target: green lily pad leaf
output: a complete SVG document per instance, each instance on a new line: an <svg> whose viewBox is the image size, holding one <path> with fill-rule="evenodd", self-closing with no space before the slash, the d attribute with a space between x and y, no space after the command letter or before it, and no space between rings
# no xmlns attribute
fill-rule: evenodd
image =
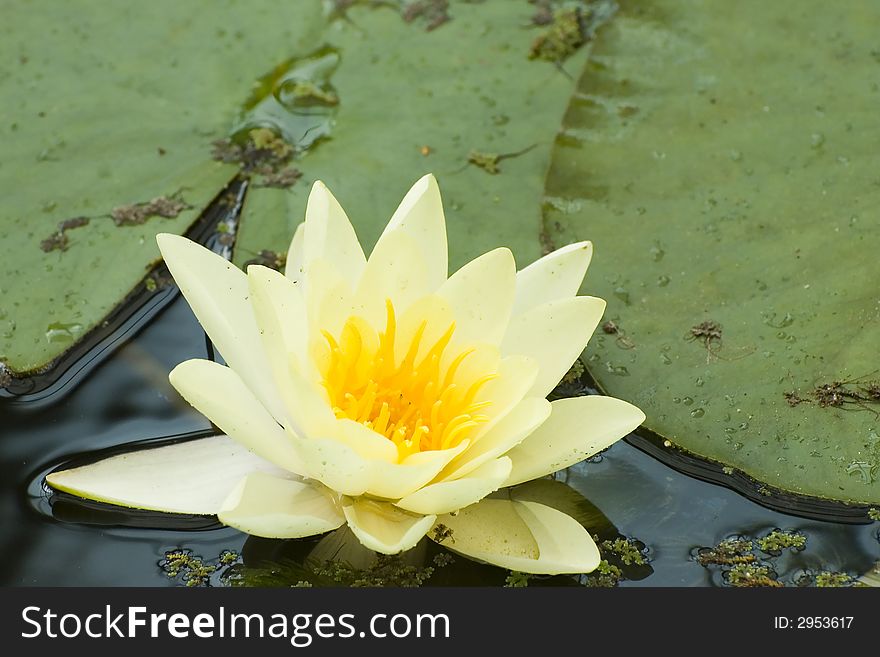
<svg viewBox="0 0 880 657"><path fill-rule="evenodd" d="M596 253L584 290L609 300L606 323L590 343L586 365L604 392L634 402L647 413L646 427L668 443L750 476L772 488L840 502L880 502L880 391L877 353L880 264L875 255L880 187L874 106L880 98L873 26L880 20L880 6L862 2L843 15L828 4L796 1L724 5L658 0L647 6L626 5L595 39L591 60L568 109L547 181L544 232L555 245L591 238Z"/></svg>
<svg viewBox="0 0 880 657"><path fill-rule="evenodd" d="M274 81L271 93L264 87L265 96L280 97L291 76L300 80L300 93L311 90L311 107L333 113L332 131L326 140L293 157L304 181L284 190L252 187L244 204L234 259L240 266L264 251L285 254L297 223L302 221L311 181L325 181L351 218L366 249L371 248L399 202L412 183L427 172L436 174L443 194L449 234L452 269L497 245L511 246L521 266L540 256L540 245L535 238L540 220L540 203L551 144L586 56L582 49L560 63L529 59L529 45L541 28L526 29L536 7L526 2L459 3L449 5L449 18L428 31L392 8L354 5L324 33L325 55L311 54L304 62L338 54L338 60L324 61L323 76L315 79L313 67L304 78L302 62L287 62L283 72L262 79ZM291 134L291 113L267 113L258 104L246 125L271 125L281 134Z"/></svg>
<svg viewBox="0 0 880 657"><path fill-rule="evenodd" d="M0 40L0 95L5 99L0 120L5 155L0 165L0 228L4 236L4 259L0 269L0 364L18 376L43 370L100 322L142 280L159 256L154 237L157 232L183 232L235 174L237 168L211 160L211 141L226 135L235 122L245 90L274 62L295 52L315 48L314 35L326 23L320 1L288 3L261 2L221 7L207 0L183 3L161 0L148 6L128 4L99 5L89 0L78 0L42 10L20 1L5 7Z"/></svg>

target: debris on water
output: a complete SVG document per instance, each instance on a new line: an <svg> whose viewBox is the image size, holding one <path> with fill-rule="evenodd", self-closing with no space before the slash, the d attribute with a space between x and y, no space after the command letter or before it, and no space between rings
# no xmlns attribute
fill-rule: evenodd
<svg viewBox="0 0 880 657"><path fill-rule="evenodd" d="M433 527L433 540L439 544L442 543L448 539L451 543L455 543L452 529L442 523L439 523Z"/></svg>
<svg viewBox="0 0 880 657"><path fill-rule="evenodd" d="M446 23L452 20L449 10L449 0L415 0L404 5L401 10L401 17L405 22L410 23L420 19L424 22L426 31L429 32L434 30Z"/></svg>
<svg viewBox="0 0 880 657"><path fill-rule="evenodd" d="M69 247L69 238L67 231L88 225L90 218L83 216L78 216L59 222L56 232L40 242L40 249L47 253L55 250L66 251Z"/></svg>
<svg viewBox="0 0 880 657"><path fill-rule="evenodd" d="M114 207L109 214L117 227L140 225L144 223L150 218L156 216L164 218L176 218L182 211L193 208L177 193L170 196L157 197L147 202L141 202Z"/></svg>
<svg viewBox="0 0 880 657"><path fill-rule="evenodd" d="M707 349L713 341L721 342L722 336L722 327L719 323L712 320L706 320L690 328L690 338L694 340L698 340L705 343Z"/></svg>
<svg viewBox="0 0 880 657"><path fill-rule="evenodd" d="M537 144L533 144L516 152L504 153L503 154L482 152L477 150L471 150L467 157L467 162L481 168L487 172L494 175L500 173L499 163L500 161L520 156L528 152L537 146Z"/></svg>
<svg viewBox="0 0 880 657"><path fill-rule="evenodd" d="M69 247L69 239L64 231L57 231L48 237L40 242L40 247L43 252L48 253L55 250L66 251Z"/></svg>
<svg viewBox="0 0 880 657"><path fill-rule="evenodd" d="M302 176L302 172L298 169L294 167L286 167L277 172L266 174L253 186L257 187L278 188L286 189L293 186Z"/></svg>
<svg viewBox="0 0 880 657"><path fill-rule="evenodd" d="M716 565L732 565L756 562L757 558L752 552L754 543L750 540L739 538L730 538L722 541L712 548L701 548L697 551L696 559L701 566Z"/></svg>

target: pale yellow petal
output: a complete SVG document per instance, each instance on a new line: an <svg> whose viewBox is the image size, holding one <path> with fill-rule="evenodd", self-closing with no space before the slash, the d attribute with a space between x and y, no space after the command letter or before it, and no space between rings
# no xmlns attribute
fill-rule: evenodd
<svg viewBox="0 0 880 657"><path fill-rule="evenodd" d="M539 559L532 570L518 569L522 572L529 572L553 574L570 573L587 573L593 571L599 564L601 558L598 548L586 528L570 516L551 507L534 502L516 501L516 509L527 525L538 545L539 551Z"/></svg>
<svg viewBox="0 0 880 657"><path fill-rule="evenodd" d="M437 295L429 295L416 300L397 320L395 344L395 360L399 364L408 353L418 332L422 333L415 361L416 364L420 363L426 354L456 321L454 314L448 302ZM379 328L384 331L384 322Z"/></svg>
<svg viewBox="0 0 880 657"><path fill-rule="evenodd" d="M349 447L366 460L377 460L395 464L399 456L397 448L391 440L360 423L347 418L337 419L331 438Z"/></svg>
<svg viewBox="0 0 880 657"><path fill-rule="evenodd" d="M301 222L297 227L288 249L285 265L285 276L296 284L302 283L304 272L304 260L303 247L305 232L305 223Z"/></svg>
<svg viewBox="0 0 880 657"><path fill-rule="evenodd" d="M516 270L513 255L508 248L500 248L489 252L469 262L451 276L437 291L437 296L448 300L454 314L456 325L454 339L455 343L484 342L499 344L504 336L510 317L516 286Z"/></svg>
<svg viewBox="0 0 880 657"><path fill-rule="evenodd" d="M451 550L471 558L515 571L538 574L585 573L594 570L599 563L599 552L587 530L574 519L559 511L537 503L487 498L452 515L438 515L437 524L429 536Z"/></svg>
<svg viewBox="0 0 880 657"><path fill-rule="evenodd" d="M169 375L170 382L186 400L232 438L258 455L289 471L301 473L303 466L294 449L290 438L285 431L260 403L236 373L228 367L207 360L193 359L179 364Z"/></svg>
<svg viewBox="0 0 880 657"><path fill-rule="evenodd" d="M357 496L366 492L374 477L374 462L365 459L349 446L331 438L296 438L294 442L295 449L303 464L304 476L317 480L335 492L346 495Z"/></svg>
<svg viewBox="0 0 880 657"><path fill-rule="evenodd" d="M132 451L115 455L87 465L51 473L45 479L52 488L83 498L126 507L173 513L212 515L218 513L224 500L241 479L252 472L261 471L282 475L285 471L257 456L229 437L221 435L157 447L141 446Z"/></svg>
<svg viewBox="0 0 880 657"><path fill-rule="evenodd" d="M581 296L552 301L536 307L523 314L512 319L502 345L502 355L521 354L533 357L538 361L540 369L529 395L543 397L553 390L583 350L601 318L605 307L604 299Z"/></svg>
<svg viewBox="0 0 880 657"><path fill-rule="evenodd" d="M386 299L391 301L398 316L402 315L413 302L435 291L429 284L428 273L425 256L418 241L409 233L402 231L394 231L383 236L372 251L355 293L354 304L357 313L367 319L371 324L384 330L386 317Z"/></svg>
<svg viewBox="0 0 880 657"><path fill-rule="evenodd" d="M353 227L341 206L321 181L316 181L312 187L307 204L303 245L303 261L305 266L317 259L327 260L334 264L337 271L349 284L353 288L364 270L366 259Z"/></svg>
<svg viewBox="0 0 880 657"><path fill-rule="evenodd" d="M424 254L429 291L433 292L446 280L448 271L447 239L445 219L438 185L433 175L427 174L417 181L405 196L386 227L376 246L376 249L391 233L403 230L415 239L419 252Z"/></svg>
<svg viewBox="0 0 880 657"><path fill-rule="evenodd" d="M412 514L396 508L390 504L366 499L354 499L347 503L343 508L349 526L364 546L368 548L384 554L396 554L410 549L416 545L433 525L436 519L432 514L427 516Z"/></svg>
<svg viewBox="0 0 880 657"><path fill-rule="evenodd" d="M490 419L474 434L474 439L478 440L487 433L517 405L528 395L533 387L535 379L538 374L538 364L536 360L528 356L512 355L501 359L497 371L497 378L486 383L480 390L474 399L478 402L488 401L492 404L480 411Z"/></svg>
<svg viewBox="0 0 880 657"><path fill-rule="evenodd" d="M534 262L516 274L516 294L512 315L517 316L546 302L576 296L592 257L592 244L588 242L577 242L560 248Z"/></svg>
<svg viewBox="0 0 880 657"><path fill-rule="evenodd" d="M324 340L323 334L324 330L333 336L338 337L345 323L354 312L354 298L350 284L337 270L336 266L331 261L324 259L315 259L306 266L306 282L304 286L304 295L308 319L309 341Z"/></svg>
<svg viewBox="0 0 880 657"><path fill-rule="evenodd" d="M285 539L299 538L327 532L342 526L345 520L337 501L322 487L288 479L276 477L266 473L256 472L248 475L233 489L218 512L218 518L222 523L249 534L266 538Z"/></svg>
<svg viewBox="0 0 880 657"><path fill-rule="evenodd" d="M297 363L303 363L307 355L308 328L305 305L301 291L292 281L276 271L263 266L251 265L247 273L252 306L263 344L276 384L283 390L287 385L290 358L294 357ZM282 391L282 399L287 402L286 394Z"/></svg>
<svg viewBox="0 0 880 657"><path fill-rule="evenodd" d="M447 514L438 516L436 526L428 536L449 549L474 559L517 570L520 563L536 561L539 556L538 545L527 525L517 512L514 503L506 499L486 498L477 503L462 509L453 515Z"/></svg>
<svg viewBox="0 0 880 657"><path fill-rule="evenodd" d="M510 459L503 457L486 462L465 476L453 481L443 481L426 486L399 500L395 505L410 512L424 514L445 514L464 508L479 501L502 486L509 475L512 466Z"/></svg>
<svg viewBox="0 0 880 657"><path fill-rule="evenodd" d="M400 463L390 463L379 461L374 461L372 479L367 492L377 497L395 500L405 497L434 480L448 463L467 448L469 442L465 439L458 446L443 450L435 450L415 453L409 456Z"/></svg>
<svg viewBox="0 0 880 657"><path fill-rule="evenodd" d="M505 486L510 486L546 475L570 466L603 450L638 427L645 419L644 412L632 405L616 398L600 396L584 396L553 401L551 416L517 446L506 454L513 460L513 470Z"/></svg>
<svg viewBox="0 0 880 657"><path fill-rule="evenodd" d="M169 270L200 323L228 365L237 372L245 384L276 419L283 420L284 406L270 374L269 364L262 345L249 298L250 294L246 275L233 265L209 250L185 238L170 234L158 234L157 241Z"/></svg>
<svg viewBox="0 0 880 657"><path fill-rule="evenodd" d="M508 452L521 442L550 416L551 404L545 398L524 398L488 431L473 442L470 447L449 464L437 479L441 480L454 480L468 474L485 463Z"/></svg>

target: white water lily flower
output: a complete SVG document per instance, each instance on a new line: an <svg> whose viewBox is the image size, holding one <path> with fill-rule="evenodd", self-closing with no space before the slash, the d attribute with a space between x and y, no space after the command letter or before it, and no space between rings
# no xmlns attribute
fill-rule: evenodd
<svg viewBox="0 0 880 657"><path fill-rule="evenodd" d="M408 192L367 259L343 209L320 181L311 190L305 217L291 242L285 275L261 266L250 266L246 274L212 252L184 238L166 233L157 237L164 259L199 321L229 366L198 359L180 363L169 376L179 393L228 435L134 452L46 477L53 488L119 505L179 513L216 514L222 523L265 538L298 538L325 532L347 524L365 547L390 555L414 547L425 535L468 557L526 573L588 573L599 564L599 553L587 530L573 518L546 505L491 493L565 468L602 450L641 424L645 414L625 401L592 395L550 402L545 399L581 353L603 314L604 300L576 295L591 258L591 244L584 242L563 247L518 272L507 247L489 251L448 277L445 221L436 179L426 175Z"/></svg>

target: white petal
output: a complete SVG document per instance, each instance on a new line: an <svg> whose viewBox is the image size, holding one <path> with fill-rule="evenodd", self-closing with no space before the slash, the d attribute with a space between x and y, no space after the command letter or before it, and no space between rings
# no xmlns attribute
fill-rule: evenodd
<svg viewBox="0 0 880 657"><path fill-rule="evenodd" d="M185 238L170 234L158 234L157 240L165 262L180 289L200 323L228 365L237 372L247 386L276 419L282 420L284 415L283 404L273 382L249 299L249 291L246 274L233 265L209 250Z"/></svg>
<svg viewBox="0 0 880 657"><path fill-rule="evenodd" d="M305 223L303 222L297 226L289 247L285 263L285 276L296 284L302 283L304 270L304 259L303 246L305 234Z"/></svg>
<svg viewBox="0 0 880 657"><path fill-rule="evenodd" d="M466 476L453 481L444 481L426 486L398 501L395 506L418 514L445 514L464 508L479 501L502 486L510 474L511 462L509 458L503 457L488 462L472 471Z"/></svg>
<svg viewBox="0 0 880 657"><path fill-rule="evenodd" d="M543 397L553 390L583 350L602 316L606 302L600 298L581 296L552 301L536 307L523 314L512 319L502 345L502 355L522 354L536 358L541 369L528 395Z"/></svg>
<svg viewBox="0 0 880 657"><path fill-rule="evenodd" d="M454 480L470 473L483 464L508 452L521 442L547 419L551 412L551 403L543 398L525 398L487 432L473 442L469 448L453 461L449 465L440 476L439 480Z"/></svg>
<svg viewBox="0 0 880 657"><path fill-rule="evenodd" d="M258 455L287 470L301 472L303 466L291 444L291 438L259 402L232 369L211 361L195 359L178 364L169 375L170 382L187 401L235 440Z"/></svg>
<svg viewBox="0 0 880 657"><path fill-rule="evenodd" d="M445 219L438 185L433 175L427 174L417 181L405 196L377 242L376 249L391 233L401 230L406 232L415 238L419 252L424 254L427 272L427 278L430 292L434 291L446 280L448 271L447 239Z"/></svg>
<svg viewBox="0 0 880 657"><path fill-rule="evenodd" d="M261 472L256 472L246 476L231 492L218 513L218 519L224 524L256 536L281 539L298 538L324 533L344 525L345 519L335 500L319 487L301 482L277 477Z"/></svg>
<svg viewBox="0 0 880 657"><path fill-rule="evenodd" d="M432 537L449 549L474 559L521 572L540 574L585 573L595 569L600 559L598 549L586 529L572 518L561 512L541 504L488 498L463 509L456 514L439 516L437 526L444 525L444 532L437 532Z"/></svg>
<svg viewBox="0 0 880 657"><path fill-rule="evenodd" d="M357 499L342 507L349 526L364 546L383 554L395 554L413 548L434 524L436 517L432 515L424 516L411 514L386 503L363 499Z"/></svg>
<svg viewBox="0 0 880 657"><path fill-rule="evenodd" d="M83 498L126 507L174 513L213 515L219 511L225 498L243 477L257 470L279 474L284 472L269 462L255 455L229 437L220 435L153 448L147 447L109 457L91 464L49 474L45 479L51 487Z"/></svg>
<svg viewBox="0 0 880 657"><path fill-rule="evenodd" d="M287 385L290 356L294 357L297 363L303 363L307 356L308 327L305 304L301 291L292 281L276 271L263 266L250 265L247 274L252 306L259 331L277 385L283 390Z"/></svg>
<svg viewBox="0 0 880 657"><path fill-rule="evenodd" d="M480 341L498 345L504 336L510 317L516 286L515 260L509 249L499 248L484 254L468 263L452 275L437 291L437 296L448 300L454 314L456 325L454 341L466 343Z"/></svg>
<svg viewBox="0 0 880 657"><path fill-rule="evenodd" d="M513 311L514 316L520 315L529 310L550 301L571 297L576 295L589 265L592 255L592 244L588 242L578 242L558 249L527 266L516 274L516 294Z"/></svg>
<svg viewBox="0 0 880 657"><path fill-rule="evenodd" d="M384 328L386 316L386 299L391 301L399 318L414 301L434 291L428 281L426 258L418 241L409 233L402 231L394 231L382 237L372 252L355 293L355 310L374 326Z"/></svg>
<svg viewBox="0 0 880 657"><path fill-rule="evenodd" d="M638 427L645 419L644 412L632 405L616 398L600 396L584 396L553 401L550 418L507 454L513 460L513 471L505 485L510 486L546 475L570 466L603 450Z"/></svg>
<svg viewBox="0 0 880 657"><path fill-rule="evenodd" d="M353 227L341 206L322 182L316 181L312 187L307 204L303 248L303 261L305 266L317 259L323 259L332 262L340 274L353 288L364 270L366 259Z"/></svg>

